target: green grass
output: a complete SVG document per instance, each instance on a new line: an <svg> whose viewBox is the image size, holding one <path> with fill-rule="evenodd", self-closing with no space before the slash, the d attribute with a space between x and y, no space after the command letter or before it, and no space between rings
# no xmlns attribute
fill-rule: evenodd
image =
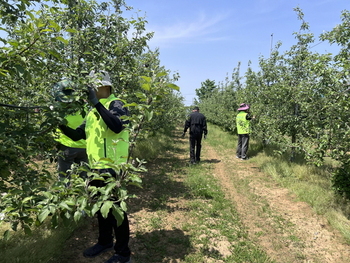
<svg viewBox="0 0 350 263"><path fill-rule="evenodd" d="M188 166L188 145L182 140L180 148L175 137L175 146L166 145L166 153L149 164L149 174L144 176L143 193L139 193L144 202L143 210L149 210L147 214L135 215L137 233L136 234L135 254L133 256L134 262L186 262L190 263L215 262L273 262L259 246L248 238L247 231L241 221L233 203L225 198L225 194L221 188L219 183L213 175L213 164L204 162L199 165ZM178 153L187 157L179 159L172 154Z"/></svg>
<svg viewBox="0 0 350 263"><path fill-rule="evenodd" d="M304 201L311 205L315 212L326 217L330 224L341 232L348 242L350 242L350 234L349 227L347 223L348 219L349 204L341 202L334 192L332 188L330 170L329 166L325 166L319 168L304 164L291 163L279 158L273 158L261 153L256 156L253 161L259 165L263 171L271 176L284 187L288 188L292 192L296 194L299 200Z"/></svg>
<svg viewBox="0 0 350 263"><path fill-rule="evenodd" d="M12 263L16 262L21 263L33 262L40 263L47 263L64 248L65 241L70 237L73 231L79 227L75 223L73 225L56 229L52 229L48 226L44 225L35 229L34 230L31 235L26 235L21 231L13 232L9 240L0 239L0 245L1 257L0 262L5 263ZM10 226L2 224L1 233ZM83 222L79 225L82 227L84 223Z"/></svg>
<svg viewBox="0 0 350 263"><path fill-rule="evenodd" d="M350 216L350 204L345 200L338 197L332 189L331 176L332 168L338 164L334 161L327 159L322 167L317 167L307 164L299 159L294 162L290 162L288 154L281 156L276 156L274 153L275 148L271 146L264 146L251 139L248 156L254 157L249 161L256 164L263 172L271 177L275 181L295 194L299 200L306 202L311 205L315 212L326 217L330 224L341 232L347 241L350 243L350 229L348 223L348 219ZM215 126L210 126L210 133L215 139L210 143L216 146L222 151L230 147L235 150L237 140L237 136L224 132L219 128Z"/></svg>
<svg viewBox="0 0 350 263"><path fill-rule="evenodd" d="M186 256L185 262L204 262L203 258L210 258L224 262L273 262L258 245L248 239L245 227L243 226L232 202L227 200L218 183L212 174L210 164L203 169L204 163L200 166L194 166L190 167L184 183L190 190L189 194L193 197L189 202L192 217L196 218L196 222L192 222L190 229L192 243L197 247L201 247L201 249L193 251L190 255ZM221 242L229 244L225 255L214 246Z"/></svg>
<svg viewBox="0 0 350 263"><path fill-rule="evenodd" d="M134 218L139 224L135 230L134 261L139 263L156 262L170 262L174 259L189 263L216 262L252 262L256 263L273 262L259 246L255 241L253 237L249 237L240 217L235 208L235 204L226 199L220 184L213 175L213 164L208 162L192 166L187 165L187 159L179 159L173 154L181 153L188 157L188 144L179 146L178 138L169 138L161 136L143 142L136 150L137 156L148 161L149 173L144 175L142 207L148 212L144 218ZM297 195L300 200L307 202L314 208L317 213L324 215L335 228L339 229L346 238L350 240L349 228L346 216L350 209L347 202L342 202L334 194L331 187L329 171L327 167L317 168L298 163L289 163L286 158L275 157L268 150L255 142L251 140L250 151L254 158L249 161L254 163L274 180ZM51 258L65 249L65 242L72 234L76 227L53 229L41 227L30 236L25 236L20 232L15 233L8 241L0 240L1 262L49 262ZM222 153L227 149L235 150L237 140L236 136L222 131L214 126L210 126L207 142L214 146ZM261 213L270 214L276 226L276 231L286 231L286 239L296 245L302 244L297 236L292 232L288 232L289 222L278 216L273 214L271 209L264 200L255 200L260 207ZM238 191L245 191L249 186L249 178L240 181L236 186ZM165 219L174 214L171 225ZM9 226L2 224L0 233ZM256 232L256 237L263 236L264 232ZM228 160L235 156L225 156ZM252 194L250 198L258 198ZM134 203L140 201L132 199ZM302 254L299 260L303 260Z"/></svg>

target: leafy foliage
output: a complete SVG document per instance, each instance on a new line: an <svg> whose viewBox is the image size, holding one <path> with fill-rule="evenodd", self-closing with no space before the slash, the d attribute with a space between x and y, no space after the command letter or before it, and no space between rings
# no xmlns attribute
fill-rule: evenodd
<svg viewBox="0 0 350 263"><path fill-rule="evenodd" d="M291 160L295 160L296 155L301 156L308 162L317 165L322 165L326 156L340 162L342 168L334 176L335 188L346 193L349 189L349 180L344 172L348 166L350 148L349 123L349 43L350 37L349 32L350 15L348 11L342 12L342 24L335 27L332 31L320 35L320 41L327 41L340 47L340 54L320 54L311 50L316 40L314 35L310 32L309 25L304 19L304 14L300 8L295 8L296 15L301 22L300 30L294 33L296 43L290 49L283 53L279 51L282 44L278 42L268 58L259 57L259 70L255 71L249 66L243 77L239 76L239 67L233 70L232 79L214 90L208 97L200 101L201 110L207 116L208 120L227 130L235 131L235 112L241 102L251 104L251 111L256 117L252 122L252 136L261 141L278 147L276 153L289 153Z"/></svg>
<svg viewBox="0 0 350 263"><path fill-rule="evenodd" d="M9 1L8 6L14 12L2 12L5 27L0 29L6 34L6 38L2 38L3 45L0 50L0 78L1 82L0 97L0 166L1 170L0 185L0 211L6 215L4 221L10 222L13 230L22 228L29 233L32 225L39 225L49 218L54 227L68 220L79 221L83 215L93 216L99 209L104 216L111 210L120 223L123 213L127 208L125 201L132 196L127 191L128 185L141 185L139 174L145 170L144 163L135 156L130 155L126 164L118 164L109 159L110 167L118 173L123 170L118 178L91 173L87 165L72 168L71 180L57 181L56 171L52 171L52 164L57 154L53 134L59 124L63 123L65 115L79 111L85 114L86 85L88 81L87 75L91 70L102 69L110 72L114 86L113 92L121 99L125 101L132 113L130 119L131 149L135 146L137 139L147 137L146 131L152 131L161 126L173 126L176 118L163 117L166 104L171 101L172 105L182 105L182 99L176 92L180 89L172 83L178 78L171 79L168 71L159 65L158 52L153 52L148 49L147 42L154 35L145 30L146 21L143 17L127 18L121 15L131 9L122 0L113 0L108 2L82 1L63 1L41 2L41 6L33 5L31 1L21 1L18 6ZM54 101L51 91L52 85L64 78L72 79L77 85L77 97L68 107ZM100 180L103 186L98 188L88 185L93 180ZM79 176L81 170L89 173L86 179ZM17 14L17 20L12 17Z"/></svg>
<svg viewBox="0 0 350 263"><path fill-rule="evenodd" d="M210 96L215 88L216 88L215 81L208 79L201 83L201 87L200 89L196 89L196 94L199 100L200 101Z"/></svg>

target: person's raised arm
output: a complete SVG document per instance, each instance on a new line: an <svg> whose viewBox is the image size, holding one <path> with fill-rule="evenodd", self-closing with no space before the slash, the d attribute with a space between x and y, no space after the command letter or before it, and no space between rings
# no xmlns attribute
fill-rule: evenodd
<svg viewBox="0 0 350 263"><path fill-rule="evenodd" d="M88 95L89 100L93 105L96 109L106 124L108 128L112 130L113 132L117 133L121 132L124 128L124 124L125 124L129 123L127 121L123 121L121 120L121 116L126 115L128 115L128 111L127 109L123 107L123 103L120 101L116 100L110 103L109 109L107 109L98 101L95 90L93 88L89 87L89 97Z"/></svg>
<svg viewBox="0 0 350 263"><path fill-rule="evenodd" d="M59 128L63 133L74 141L77 141L81 139L86 139L85 128L85 120L80 126L75 129L73 129L65 125L59 125Z"/></svg>

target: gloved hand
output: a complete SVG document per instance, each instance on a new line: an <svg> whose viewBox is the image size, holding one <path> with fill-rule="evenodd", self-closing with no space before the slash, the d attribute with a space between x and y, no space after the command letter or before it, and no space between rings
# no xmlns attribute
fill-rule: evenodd
<svg viewBox="0 0 350 263"><path fill-rule="evenodd" d="M184 138L185 136L185 132L183 132L181 137Z"/></svg>
<svg viewBox="0 0 350 263"><path fill-rule="evenodd" d="M208 138L207 137L206 133L204 136L204 139Z"/></svg>
<svg viewBox="0 0 350 263"><path fill-rule="evenodd" d="M88 100L95 106L99 101L96 95L96 92L94 88L90 87L88 87Z"/></svg>

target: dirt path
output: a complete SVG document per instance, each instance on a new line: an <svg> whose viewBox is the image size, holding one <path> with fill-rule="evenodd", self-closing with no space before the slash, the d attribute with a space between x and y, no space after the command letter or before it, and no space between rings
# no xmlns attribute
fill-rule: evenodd
<svg viewBox="0 0 350 263"><path fill-rule="evenodd" d="M206 157L210 159L217 159L222 160L214 164L214 174L220 183L226 194L227 198L234 202L244 224L248 229L250 238L255 239L266 252L272 258L278 262L322 262L326 263L331 262L350 262L350 247L345 242L338 232L331 228L325 219L315 213L309 205L303 202L296 201L296 197L289 193L287 189L280 187L269 178L258 170L251 161L244 161L234 158L225 159L223 156L236 156L233 151L226 151L221 157L214 148L206 145ZM243 192L238 185L247 181L249 192Z"/></svg>
<svg viewBox="0 0 350 263"><path fill-rule="evenodd" d="M298 200L284 188L280 187L267 176L259 171L252 160L244 161L234 158L227 158L235 155L232 149L219 151L204 142L202 160L218 160L211 163L214 176L218 179L228 200L232 201L238 212L241 220L247 229L249 238L261 247L269 256L277 262L286 263L343 263L350 262L350 249L338 232L331 228L325 219L315 214L310 206ZM151 164L150 171L144 178L144 188L139 190L137 199L131 200L129 217L131 230L130 246L133 252L133 263L163 262L172 263L182 263L186 253L185 249L179 251L168 243L164 243L161 238L189 240L188 233L182 228L189 221L186 200L179 198L185 190L183 186L183 175L181 169L187 165L188 156L187 141L178 137L177 150L173 150L158 159L155 164ZM87 219L91 222L82 229L77 230L67 243L62 257L51 262L62 262L79 263L88 262L92 263L103 262L109 258L112 252L104 254L94 259L87 259L82 256L82 251L96 241L96 219ZM153 255L160 249L164 249L164 245L168 251L166 255L158 259ZM165 180L164 174L172 168L178 176ZM160 207L166 207L167 213L156 208ZM164 188L169 188L169 193L164 193ZM153 181L148 181L151 176Z"/></svg>

